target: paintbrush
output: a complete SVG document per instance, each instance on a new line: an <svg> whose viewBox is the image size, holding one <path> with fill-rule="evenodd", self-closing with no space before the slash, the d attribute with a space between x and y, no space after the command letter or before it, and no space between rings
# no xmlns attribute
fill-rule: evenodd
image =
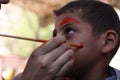
<svg viewBox="0 0 120 80"><path fill-rule="evenodd" d="M5 37L13 38L18 39L31 41L40 42L44 43L48 42L48 40L36 39L23 37L14 36L10 35L0 34L0 36ZM77 47L83 48L82 47L84 46L81 44L72 44L71 42L70 46Z"/></svg>

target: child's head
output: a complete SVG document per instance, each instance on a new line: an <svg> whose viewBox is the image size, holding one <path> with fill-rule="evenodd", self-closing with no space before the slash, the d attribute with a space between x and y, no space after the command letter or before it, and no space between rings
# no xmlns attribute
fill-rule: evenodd
<svg viewBox="0 0 120 80"><path fill-rule="evenodd" d="M120 40L120 22L117 14L112 7L107 4L101 3L103 2L95 1L86 1L82 0L84 1L74 1L69 3L60 9L56 11L55 12L56 16L60 16L62 14L67 13L71 13L75 14L81 18L83 20L91 25L93 30L94 35L98 36L100 34L106 31L111 29L116 31L119 37L118 44L116 47L116 49L118 49Z"/></svg>
<svg viewBox="0 0 120 80"><path fill-rule="evenodd" d="M118 16L112 7L108 5L101 2L95 1L74 1L69 3L57 11L55 11L56 16L56 20L55 29L53 34L58 37L60 35L65 37L66 39L66 43L76 43L78 44L83 43L83 48L73 48L74 50L74 63L69 72L68 70L68 75L72 76L76 76L78 77L83 75L90 70L97 67L98 72L99 70L103 70L106 66L108 66L111 59L116 52L119 46L120 34L120 24Z"/></svg>

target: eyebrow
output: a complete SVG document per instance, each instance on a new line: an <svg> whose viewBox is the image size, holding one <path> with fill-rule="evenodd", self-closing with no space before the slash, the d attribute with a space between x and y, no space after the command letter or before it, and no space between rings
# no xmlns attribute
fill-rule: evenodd
<svg viewBox="0 0 120 80"><path fill-rule="evenodd" d="M74 23L79 24L81 23L77 20L68 16L66 17L60 22L59 26L61 26L69 22L73 22Z"/></svg>
<svg viewBox="0 0 120 80"><path fill-rule="evenodd" d="M64 25L63 26L61 29L65 29L68 25L69 26L73 24L68 23Z"/></svg>

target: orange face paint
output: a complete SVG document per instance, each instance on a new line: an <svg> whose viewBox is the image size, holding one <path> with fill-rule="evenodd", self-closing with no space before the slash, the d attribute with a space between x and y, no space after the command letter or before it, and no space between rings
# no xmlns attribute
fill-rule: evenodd
<svg viewBox="0 0 120 80"><path fill-rule="evenodd" d="M60 26L61 26L69 22L73 22L74 23L79 24L81 23L77 20L68 16L64 18L59 25Z"/></svg>

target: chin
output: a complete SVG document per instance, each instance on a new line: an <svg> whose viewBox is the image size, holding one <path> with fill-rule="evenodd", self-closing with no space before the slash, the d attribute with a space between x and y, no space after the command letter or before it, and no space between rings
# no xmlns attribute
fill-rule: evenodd
<svg viewBox="0 0 120 80"><path fill-rule="evenodd" d="M81 76L77 74L80 74L76 72L77 73L73 72L69 72L67 73L63 76L71 79L79 79L80 77Z"/></svg>
<svg viewBox="0 0 120 80"><path fill-rule="evenodd" d="M79 78L81 74L80 73L77 69L73 68L71 68L70 70L69 68L69 72L68 70L65 75L64 76L64 77L68 77L72 79L73 78Z"/></svg>
<svg viewBox="0 0 120 80"><path fill-rule="evenodd" d="M65 75L64 76L64 77L68 77L72 79L73 78L74 78L78 79L84 77L82 76L86 73L86 69L85 71L84 68L80 66L78 68L78 65L75 66L74 64L69 70L70 71L67 71Z"/></svg>

